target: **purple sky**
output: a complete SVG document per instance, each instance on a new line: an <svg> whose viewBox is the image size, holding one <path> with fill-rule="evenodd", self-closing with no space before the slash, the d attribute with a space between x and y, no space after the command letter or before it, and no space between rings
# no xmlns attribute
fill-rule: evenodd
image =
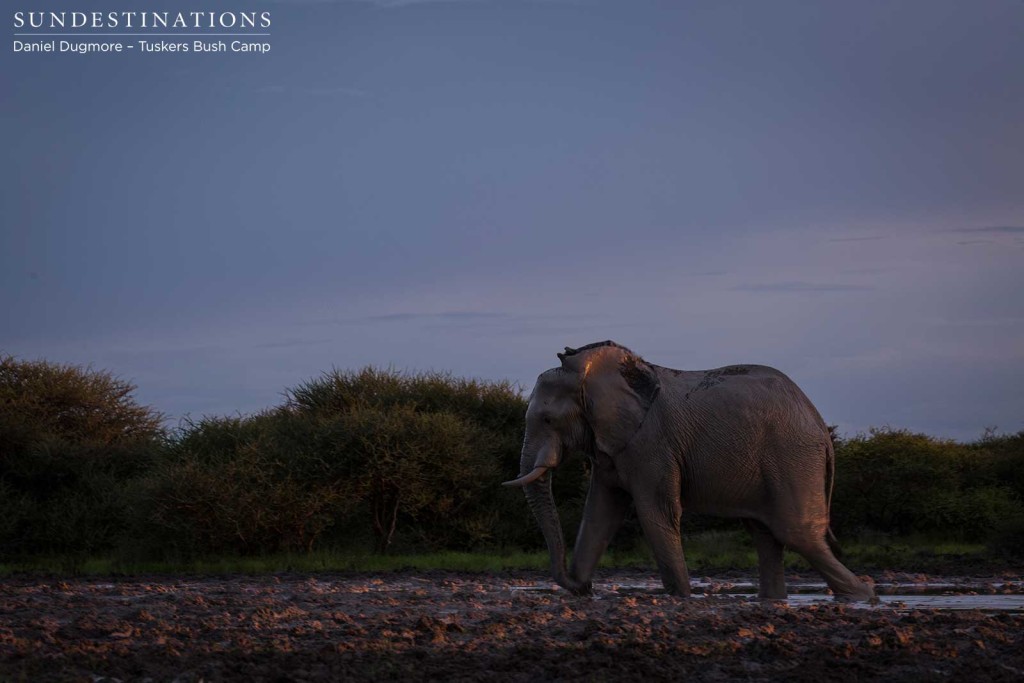
<svg viewBox="0 0 1024 683"><path fill-rule="evenodd" d="M528 390L561 348L612 338L658 364L693 369L748 362L774 365L796 379L830 422L850 434L883 424L968 440L990 425L1011 433L1024 429L1024 8L1019 0L864 2L592 2L585 0L254 1L245 3L203 2L201 8L271 10L273 51L266 55L20 55L0 50L3 165L0 169L0 353L103 367L139 384L138 398L170 416L247 413L279 403L283 390L329 369L381 365L518 381ZM51 3L25 0L19 10L59 9ZM100 10L138 9L103 0Z"/></svg>

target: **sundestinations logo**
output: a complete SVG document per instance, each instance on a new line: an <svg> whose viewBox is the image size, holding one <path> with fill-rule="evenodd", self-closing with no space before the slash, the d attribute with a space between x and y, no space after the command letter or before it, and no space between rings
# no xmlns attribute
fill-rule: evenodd
<svg viewBox="0 0 1024 683"><path fill-rule="evenodd" d="M269 30L272 24L271 11L57 11L15 11L12 15L13 42L12 49L14 53L56 53L79 54L104 53L204 53L227 52L265 54L271 50Z"/></svg>

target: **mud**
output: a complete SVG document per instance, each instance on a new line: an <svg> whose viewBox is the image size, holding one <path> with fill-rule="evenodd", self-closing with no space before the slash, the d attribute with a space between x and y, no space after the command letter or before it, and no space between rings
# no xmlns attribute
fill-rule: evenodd
<svg viewBox="0 0 1024 683"><path fill-rule="evenodd" d="M419 574L214 577L51 580L23 577L0 582L0 680L50 681L288 681L389 680L416 681L657 680L686 677L691 680L1022 680L1024 672L1024 585L1019 575L951 578L888 574L874 577L883 602L877 606L835 604L811 577L790 576L791 599L786 602L761 602L750 594L757 589L750 577L735 575L694 580L695 598L687 600L660 594L655 576L640 572L603 573L593 598L572 598L538 573L521 572L491 575L440 573Z"/></svg>

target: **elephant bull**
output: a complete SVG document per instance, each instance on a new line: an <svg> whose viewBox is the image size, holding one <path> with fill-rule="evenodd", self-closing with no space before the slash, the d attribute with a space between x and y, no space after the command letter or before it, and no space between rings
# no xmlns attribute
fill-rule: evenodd
<svg viewBox="0 0 1024 683"><path fill-rule="evenodd" d="M828 429L812 403L790 379L775 369L757 365L737 365L703 371L683 371L652 365L619 344L607 340L557 354L562 365L540 374L529 402L519 478L505 484L522 486L548 546L554 580L574 594L590 594L594 569L632 502L667 592L688 597L691 589L679 532L683 508L697 513L742 519L752 535L759 561L760 597L775 599L786 598L783 556L785 546L802 555L823 576L838 599L871 601L874 589L851 573L833 554L834 539L828 522L834 473L834 454ZM551 489L551 475L568 449L586 452L593 462L589 491L570 566L566 569L564 541Z"/></svg>

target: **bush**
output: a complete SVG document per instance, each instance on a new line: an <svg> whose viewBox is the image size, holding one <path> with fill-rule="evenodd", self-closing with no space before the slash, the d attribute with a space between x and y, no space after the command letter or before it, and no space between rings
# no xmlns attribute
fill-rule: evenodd
<svg viewBox="0 0 1024 683"><path fill-rule="evenodd" d="M412 548L464 550L505 541L497 532L504 505L526 509L521 492L500 489L500 481L517 471L525 404L510 384L457 379L441 374L406 374L369 368L356 373L332 372L290 391L285 406L248 418L212 418L187 424L138 494L140 517L145 520L139 534L160 540L152 551L177 555L228 551L246 554L310 549L325 545L347 545L372 538L376 551L385 552L396 538Z"/></svg>
<svg viewBox="0 0 1024 683"><path fill-rule="evenodd" d="M20 452L43 438L53 439L82 446L103 447L150 442L161 434L161 415L148 407L137 404L132 395L136 387L104 371L40 361L20 361L8 355L0 360L0 452Z"/></svg>
<svg viewBox="0 0 1024 683"><path fill-rule="evenodd" d="M1000 461L985 449L898 430L884 429L837 444L837 471L833 502L833 526L841 533L852 534L873 531L899 535L922 533L963 539L984 537L1002 521L1024 511L1020 497L1001 475Z"/></svg>
<svg viewBox="0 0 1024 683"><path fill-rule="evenodd" d="M20 361L10 356L0 358L0 502L0 549L13 556L46 553L84 554L110 550L119 541L129 521L127 490L130 481L150 466L164 442L160 414L136 403L132 395L136 387L103 371L39 361Z"/></svg>
<svg viewBox="0 0 1024 683"><path fill-rule="evenodd" d="M343 440L336 476L346 482L353 498L365 505L371 519L377 552L385 552L392 541L400 515L408 519L420 537L433 547L462 548L489 540L491 516L472 509L473 503L486 499L485 487L495 479L497 462L485 456L488 449L483 431L462 418L447 412L418 412L408 407L393 407L386 411L373 408L358 408L343 415L339 421Z"/></svg>
<svg viewBox="0 0 1024 683"><path fill-rule="evenodd" d="M187 423L170 437L161 430L159 414L133 401L134 386L102 371L0 356L0 551L10 558L46 554L72 559L119 550L139 558L287 552L374 546L377 550L540 550L544 541L520 491L499 484L518 475L526 401L511 383L460 379L444 373L407 373L371 368L350 372L334 370L288 391L283 405L249 417L213 417ZM1024 547L1024 431L1013 436L988 433L975 443L963 444L887 428L836 443L837 474L833 500L833 526L840 535L926 536L987 541L993 553L1018 557ZM587 462L577 453L568 453L554 480L554 493L570 544L581 517L588 481ZM612 547L632 550L641 539L635 515L630 515ZM736 528L736 521L687 517L687 532Z"/></svg>
<svg viewBox="0 0 1024 683"><path fill-rule="evenodd" d="M995 555L1018 561L1024 559L1024 512L1018 510L1017 512L1004 518L996 523L988 535L988 549Z"/></svg>
<svg viewBox="0 0 1024 683"><path fill-rule="evenodd" d="M151 545L143 554L161 556L190 556L207 553L230 553L251 554L312 549L323 532L350 507L345 491L334 478L329 460L317 450L319 436L310 422L296 419L286 410L276 410L246 418L206 418L197 423L189 423L161 462L139 486L136 495L139 536L148 539Z"/></svg>
<svg viewBox="0 0 1024 683"><path fill-rule="evenodd" d="M522 430L526 404L515 385L506 381L488 381L460 378L441 372L405 373L395 370L368 367L356 372L335 369L286 391L287 404L305 414L338 415L363 406L385 410L395 407L407 407L419 412L445 412L459 415L489 430L514 434Z"/></svg>
<svg viewBox="0 0 1024 683"><path fill-rule="evenodd" d="M936 493L929 502L923 505L917 525L923 530L935 533L942 533L960 541L985 537L1004 520L1014 516L1022 509L1019 501L1011 490L1005 487L987 486L963 490Z"/></svg>
<svg viewBox="0 0 1024 683"><path fill-rule="evenodd" d="M1012 490L1019 499L1024 500L1024 431L1011 435L1000 435L991 430L987 430L982 439L968 446L971 452L976 455L979 462L985 463L984 467L977 468L968 473L972 480L1004 486Z"/></svg>
<svg viewBox="0 0 1024 683"><path fill-rule="evenodd" d="M458 492L459 515L432 515L428 507L417 513L419 520L406 519L407 538L415 539L431 548L467 549L483 547L517 548L536 548L544 544L525 502L522 491L500 486L501 482L518 476L526 404L517 387L509 382L495 382L458 378L439 372L403 373L390 369L366 368L356 372L333 370L286 392L287 406L301 414L315 416L325 419L366 410L387 412L395 410L424 414L446 414L463 421L467 429L474 434L472 459L476 462L477 479ZM579 491L578 477L562 476L556 482L556 487ZM439 469L465 466L449 462L446 453L436 452L434 466ZM443 498L454 494L449 490L434 492ZM580 502L565 496L566 503Z"/></svg>

